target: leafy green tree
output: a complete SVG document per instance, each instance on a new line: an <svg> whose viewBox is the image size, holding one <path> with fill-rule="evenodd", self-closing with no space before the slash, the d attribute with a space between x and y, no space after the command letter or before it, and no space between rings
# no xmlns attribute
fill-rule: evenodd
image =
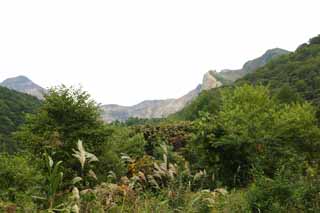
<svg viewBox="0 0 320 213"><path fill-rule="evenodd" d="M172 119L185 120L195 120L201 117L201 112L215 113L219 110L221 102L220 98L220 94L221 88L217 88L207 91L202 91L199 96L184 108L180 111L168 117Z"/></svg>
<svg viewBox="0 0 320 213"><path fill-rule="evenodd" d="M72 150L76 145L77 141L81 140L85 141L84 145L87 150L98 155L102 153L100 148L107 138L111 133L107 130L106 126L100 118L100 112L99 107L90 97L88 93L80 89L63 86L50 89L37 113L28 116L26 122L15 135L17 139L29 150L39 157L41 153L48 152L57 161L63 161L65 167L70 171L65 171L65 177L71 177L73 172L78 169L76 160L72 156Z"/></svg>
<svg viewBox="0 0 320 213"><path fill-rule="evenodd" d="M283 105L278 103L276 99L270 96L268 89L262 86L255 87L247 85L232 89L224 90L222 94L222 104L221 109L217 115L207 123L200 120L203 124L199 126L199 134L195 141L202 144L195 146L199 149L202 150L206 157L199 158L207 158L202 166L216 173L216 177L225 184L231 186L238 186L245 185L251 182L253 177L252 171L260 171L272 177L276 168L280 167L284 163L290 159L303 156L307 162L319 162L320 130L316 121L315 110L311 105L306 103L302 104Z"/></svg>
<svg viewBox="0 0 320 213"><path fill-rule="evenodd" d="M320 44L320 35L318 35L318 36L310 39L309 43L312 44Z"/></svg>
<svg viewBox="0 0 320 213"><path fill-rule="evenodd" d="M302 101L302 99L288 84L284 84L279 90L276 94L278 100L279 100L283 103L289 104L292 103L300 101Z"/></svg>

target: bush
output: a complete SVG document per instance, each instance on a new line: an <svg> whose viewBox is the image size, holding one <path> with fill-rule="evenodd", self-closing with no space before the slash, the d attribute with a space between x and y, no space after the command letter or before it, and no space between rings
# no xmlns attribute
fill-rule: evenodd
<svg viewBox="0 0 320 213"><path fill-rule="evenodd" d="M296 173L293 168L286 168L282 171L278 171L274 179L272 179L262 175L256 177L256 181L249 188L247 195L247 199L251 209L254 212L317 212L320 208L320 196L319 177L315 176L313 177L303 176L303 173Z"/></svg>
<svg viewBox="0 0 320 213"><path fill-rule="evenodd" d="M95 170L99 176L100 180L106 180L109 172L111 171L115 173L117 177L122 177L120 176L126 175L127 171L126 165L122 162L121 157L123 153L129 156L134 159L138 159L143 157L145 148L146 141L144 139L143 135L136 132L125 127L111 127L113 132L111 136L107 138L105 142L100 146L99 154L97 154L99 161Z"/></svg>
<svg viewBox="0 0 320 213"><path fill-rule="evenodd" d="M222 103L221 110L214 116L203 117L197 121L198 133L193 141L187 145L186 154L187 159L200 169L205 169L210 173L214 174L217 182L229 187L243 187L249 184L253 181L252 170L256 170L263 171L268 177L273 177L275 171L282 166L284 162L296 157L301 156L305 157L307 162L315 161L319 163L320 143L320 130L317 124L315 109L309 103L294 103L290 105L281 104L270 95L268 88L261 86L256 87L248 85L243 86L223 91L221 99Z"/></svg>
<svg viewBox="0 0 320 213"><path fill-rule="evenodd" d="M16 155L0 154L0 202L10 202L18 206L19 209L23 210L29 209L34 207L32 196L39 195L40 189L36 186L41 184L43 178L39 171L34 162L32 162L28 156L20 155Z"/></svg>

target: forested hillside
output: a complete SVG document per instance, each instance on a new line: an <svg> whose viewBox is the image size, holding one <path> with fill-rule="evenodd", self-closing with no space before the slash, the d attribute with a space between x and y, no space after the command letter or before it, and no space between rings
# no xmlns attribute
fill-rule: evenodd
<svg viewBox="0 0 320 213"><path fill-rule="evenodd" d="M268 86L271 92L275 95L277 95L280 100L287 103L302 100L306 100L311 102L317 106L320 106L320 36L310 39L310 42L300 45L294 53L286 54L272 60L264 66L253 72L249 73L242 78L235 82L235 85L249 84L256 85L263 85ZM194 101L179 112L171 116L174 118L193 120L199 117L199 111L212 112L218 107L215 103L219 102L220 92L224 88L218 88L203 93Z"/></svg>
<svg viewBox="0 0 320 213"><path fill-rule="evenodd" d="M288 96L285 98L295 98L294 93L296 93L303 99L310 101L320 107L320 36L317 37L312 38L308 44L301 44L295 52L281 57L269 63L255 72L247 75L236 83L241 83L248 82L256 85L260 84L264 85L268 85L273 92L278 92L282 96Z"/></svg>
<svg viewBox="0 0 320 213"><path fill-rule="evenodd" d="M24 94L5 88L0 86L0 138L1 142L0 143L0 147L4 148L3 145L5 144L9 144L11 140L11 133L17 130L17 127L23 123L25 119L25 114L34 112L40 105L40 101L37 98Z"/></svg>

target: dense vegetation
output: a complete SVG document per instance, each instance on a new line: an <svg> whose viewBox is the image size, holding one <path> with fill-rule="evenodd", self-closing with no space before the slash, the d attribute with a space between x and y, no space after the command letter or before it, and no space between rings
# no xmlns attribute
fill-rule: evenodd
<svg viewBox="0 0 320 213"><path fill-rule="evenodd" d="M320 107L320 35L310 40L309 44L303 44L293 53L283 56L269 63L255 72L246 76L237 83L249 82L256 85L258 84L267 85L275 92L282 93L283 98L287 98L289 97L296 98L295 93L304 99L310 101Z"/></svg>
<svg viewBox="0 0 320 213"><path fill-rule="evenodd" d="M217 113L220 107L220 92L223 87L222 88L218 88L212 89L207 91L207 90L202 91L197 98L180 111L174 114L169 116L169 119L178 120L188 120L192 121L197 119L201 116L202 112L213 114Z"/></svg>
<svg viewBox="0 0 320 213"><path fill-rule="evenodd" d="M286 81L278 80L278 87L259 79L273 66L281 61L287 64L294 60L294 55L302 49L316 49L319 38L315 38L292 54L273 61L258 71L257 77L249 76L233 85L205 92L186 108L170 118L149 120L133 118L126 123L118 123L106 124L101 121L99 107L86 92L79 89L61 86L50 90L37 112L26 117L26 120L13 135L20 146L13 155L4 152L0 154L0 209L11 212L162 212L320 212L320 129L317 115L317 90L313 87L302 91L290 84L295 80ZM310 73L307 68L299 68L300 79L305 80ZM280 76L287 74L289 80L292 73L289 69ZM313 63L305 66L314 68ZM312 98L308 95L310 90L313 94ZM301 63L293 63L302 67Z"/></svg>
<svg viewBox="0 0 320 213"><path fill-rule="evenodd" d="M23 123L24 121L25 114L34 112L40 105L40 101L37 99L31 96L14 91L0 86L0 145L0 150L3 149L13 150L14 148L13 139L12 141L11 133L17 130L17 127Z"/></svg>

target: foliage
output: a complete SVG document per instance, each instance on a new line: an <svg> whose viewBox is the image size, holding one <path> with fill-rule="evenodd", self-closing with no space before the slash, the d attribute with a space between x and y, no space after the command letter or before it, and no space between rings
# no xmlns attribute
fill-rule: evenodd
<svg viewBox="0 0 320 213"><path fill-rule="evenodd" d="M55 163L52 159L48 154L44 154L46 166L46 179L45 188L46 196L44 199L48 202L47 207L49 211L53 211L54 208L56 203L55 204L56 197L62 182L63 176L62 168L61 167L62 161Z"/></svg>
<svg viewBox="0 0 320 213"><path fill-rule="evenodd" d="M221 212L225 213L234 212L252 212L247 198L247 192L242 190L236 190L238 191L233 190L228 194L224 196L219 196L214 204L214 212Z"/></svg>
<svg viewBox="0 0 320 213"><path fill-rule="evenodd" d="M46 152L54 156L55 160L59 161L63 161L68 170L64 172L65 176L71 177L76 167L77 162L72 157L70 153L78 140L86 141L85 145L89 152L95 152L100 155L99 148L110 134L110 132L100 118L99 106L91 99L88 93L76 88L62 86L50 89L37 113L38 114L28 115L26 122L15 134L16 139L20 141L25 148L35 154L35 156L40 157L39 154Z"/></svg>
<svg viewBox="0 0 320 213"><path fill-rule="evenodd" d="M319 161L319 148L320 130L317 125L314 108L309 104L305 103L301 104L283 105L278 103L275 99L270 96L267 88L261 86L255 87L245 85L234 89L224 90L222 97L222 104L221 109L217 115L210 119L200 120L198 126L199 133L194 142L187 147L186 155L188 160L195 163L200 168L205 168L210 172L216 174L216 180L228 186L244 186L252 181L252 170L254 169L263 171L271 177L274 175L274 169L281 166L283 162L289 159L297 159L300 155L304 156L306 161ZM204 156L196 156L200 151Z"/></svg>
<svg viewBox="0 0 320 213"><path fill-rule="evenodd" d="M12 140L11 133L16 130L18 126L24 123L26 114L35 112L40 105L41 104L39 100L31 96L24 94L2 87L0 87L0 145L0 149L3 150L14 151L17 149L17 145L13 139Z"/></svg>
<svg viewBox="0 0 320 213"><path fill-rule="evenodd" d="M125 121L124 125L127 126L144 125L148 124L150 125L157 124L163 121L165 119L161 118L154 118L146 119L133 117L129 117L131 118L127 118L129 119Z"/></svg>
<svg viewBox="0 0 320 213"><path fill-rule="evenodd" d="M36 186L41 184L43 177L34 163L32 163L29 156L20 154L16 155L0 154L0 211L5 204L1 205L4 201L9 207L11 202L12 208L23 211L31 211L35 206L31 196L35 195L40 193L40 190Z"/></svg>
<svg viewBox="0 0 320 213"><path fill-rule="evenodd" d="M126 123L103 124L99 117L99 106L82 90L62 86L51 90L40 107L37 114L29 115L26 122L15 135L21 143L19 151L14 155L0 153L0 209L9 212L19 211L26 212L194 212L320 212L320 134L319 121L316 116L319 96L318 83L319 39L318 37L303 45L293 53L270 62L255 73L249 75L234 85L202 92L198 98L183 110L167 119L146 120L132 118ZM52 158L45 154L45 162L41 158L44 153L49 153ZM0 140L6 139L7 135L1 135Z"/></svg>
<svg viewBox="0 0 320 213"><path fill-rule="evenodd" d="M201 117L201 112L205 112L213 114L217 112L219 110L220 106L220 92L223 87L222 88L218 88L212 89L208 91L202 91L199 96L184 108L180 111L168 117L172 119L183 120L195 120Z"/></svg>
<svg viewBox="0 0 320 213"><path fill-rule="evenodd" d="M289 173L289 168L284 168L288 171L283 170L278 170L276 176L272 179L262 175L258 175L256 182L251 185L248 190L246 197L251 210L255 212L314 212L320 208L320 199L319 176L309 177L311 176L303 176L298 173Z"/></svg>
<svg viewBox="0 0 320 213"><path fill-rule="evenodd" d="M320 104L320 45L318 41L320 36L310 39L310 44L305 44L299 47L295 52L288 55L282 56L272 61L265 66L259 69L255 72L246 76L237 82L237 84L241 84L247 82L257 85L257 84L270 85L271 91L276 92L285 85L290 87L291 92L297 93L297 95L319 106Z"/></svg>
<svg viewBox="0 0 320 213"><path fill-rule="evenodd" d="M74 178L73 180L73 184L80 182L84 185L81 186L85 187L89 186L89 180L87 179L92 179L97 180L96 174L95 174L93 170L89 167L91 163L99 161L97 157L93 154L86 151L81 140L79 140L77 146L77 150L73 150L73 154L72 155L76 158L77 158L81 166L79 172L80 176Z"/></svg>
<svg viewBox="0 0 320 213"><path fill-rule="evenodd" d="M128 170L121 159L122 154L125 154L135 159L141 158L145 153L145 146L146 142L144 139L143 135L125 127L116 127L112 126L110 131L112 131L112 135L107 138L106 142L101 145L100 150L98 155L99 161L95 170L97 173L99 179L104 180L108 179L108 174L112 171L115 175L118 178L126 174Z"/></svg>
<svg viewBox="0 0 320 213"><path fill-rule="evenodd" d="M147 143L145 147L146 152L151 155L155 154L157 148L164 142L165 142L173 146L174 150L177 151L186 145L187 142L191 136L193 129L192 122L181 121L179 122L163 122L159 124L151 125L142 125L133 127L133 130L139 133L143 134L144 139Z"/></svg>

